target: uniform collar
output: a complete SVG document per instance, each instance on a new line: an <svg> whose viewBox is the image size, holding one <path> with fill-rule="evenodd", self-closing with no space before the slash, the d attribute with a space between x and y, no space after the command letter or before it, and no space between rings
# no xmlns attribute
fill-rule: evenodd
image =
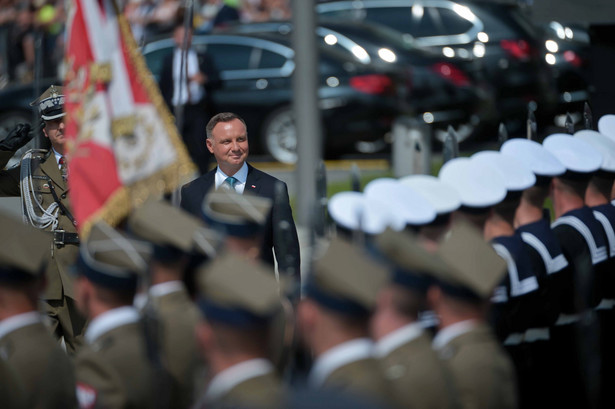
<svg viewBox="0 0 615 409"><path fill-rule="evenodd" d="M118 327L137 322L139 319L139 315L136 309L131 306L125 306L108 311L100 315L91 321L85 333L85 338L88 343L93 343L104 334Z"/></svg>
<svg viewBox="0 0 615 409"><path fill-rule="evenodd" d="M167 295L173 293L184 291L185 289L184 283L178 280L171 281L162 283L151 286L149 290L151 296L159 298Z"/></svg>
<svg viewBox="0 0 615 409"><path fill-rule="evenodd" d="M339 368L353 362L372 357L374 344L369 338L359 338L338 345L330 349L317 358L313 366L309 376L309 381L310 385L316 388L321 387L330 374Z"/></svg>
<svg viewBox="0 0 615 409"><path fill-rule="evenodd" d="M415 323L408 324L382 337L375 345L375 355L380 358L388 355L399 347L416 339L424 333L423 328L419 322L413 322Z"/></svg>
<svg viewBox="0 0 615 409"><path fill-rule="evenodd" d="M435 337L432 344L433 349L440 350L448 344L454 339L472 330L478 326L478 322L475 320L465 320L451 325L444 328L439 331Z"/></svg>
<svg viewBox="0 0 615 409"><path fill-rule="evenodd" d="M40 313L36 311L19 314L5 319L0 322L0 339L12 332L16 330L33 324L42 322L42 319Z"/></svg>
<svg viewBox="0 0 615 409"><path fill-rule="evenodd" d="M256 358L236 364L226 369L215 376L210 382L205 395L206 400L211 402L219 399L235 387L249 379L268 374L273 372L273 365L267 359L261 358Z"/></svg>
<svg viewBox="0 0 615 409"><path fill-rule="evenodd" d="M64 156L58 152L52 147L52 151L54 155L56 162L56 163L59 167L59 162L60 158Z"/></svg>

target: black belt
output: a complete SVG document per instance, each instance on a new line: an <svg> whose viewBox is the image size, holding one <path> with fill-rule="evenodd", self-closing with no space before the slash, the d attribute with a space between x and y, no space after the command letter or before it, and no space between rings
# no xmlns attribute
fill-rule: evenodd
<svg viewBox="0 0 615 409"><path fill-rule="evenodd" d="M65 246L70 244L75 245L79 245L80 241L77 233L70 233L63 230L56 230L52 232L53 236L54 243L57 248L61 248Z"/></svg>

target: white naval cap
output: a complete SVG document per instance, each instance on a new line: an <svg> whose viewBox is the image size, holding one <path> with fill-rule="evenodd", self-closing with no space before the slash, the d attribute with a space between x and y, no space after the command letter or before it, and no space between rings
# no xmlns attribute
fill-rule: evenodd
<svg viewBox="0 0 615 409"><path fill-rule="evenodd" d="M471 160L493 167L504 180L506 189L510 192L521 191L533 186L536 182L536 178L533 172L524 165L524 164L512 157L506 156L497 151L480 151L471 156Z"/></svg>
<svg viewBox="0 0 615 409"><path fill-rule="evenodd" d="M410 187L422 196L429 201L439 215L450 213L458 209L461 205L461 200L456 190L448 184L434 176L430 175L411 175L398 179L400 183Z"/></svg>
<svg viewBox="0 0 615 409"><path fill-rule="evenodd" d="M609 114L601 117L598 122L598 131L603 134L611 138L615 139L615 115Z"/></svg>
<svg viewBox="0 0 615 409"><path fill-rule="evenodd" d="M549 177L557 176L565 173L567 168L551 153L547 150L539 143L535 141L526 139L516 138L505 141L499 151L504 155L512 157L522 163L533 172L536 176Z"/></svg>
<svg viewBox="0 0 615 409"><path fill-rule="evenodd" d="M405 221L394 213L390 211L385 201L366 197L363 193L357 192L341 192L332 196L328 203L328 208L329 214L335 223L346 229L355 230L361 229L364 233L375 235L384 232L388 226L397 231L402 230L405 226Z"/></svg>
<svg viewBox="0 0 615 409"><path fill-rule="evenodd" d="M396 213L404 220L406 224L417 226L426 224L432 222L436 217L436 211L429 201L414 190L395 179L389 178L380 178L372 181L367 184L364 189L364 194L366 197L384 201L390 212Z"/></svg>
<svg viewBox="0 0 615 409"><path fill-rule="evenodd" d="M504 180L493 167L464 157L453 159L444 164L439 173L438 177L442 180L455 188L459 195L463 206L478 208L483 208L492 206L499 203L506 197L507 193Z"/></svg>
<svg viewBox="0 0 615 409"><path fill-rule="evenodd" d="M588 143L580 139L567 134L556 133L547 137L543 142L543 146L550 152L565 166L568 171L578 173L585 174L592 173L600 169L602 162L602 154Z"/></svg>
<svg viewBox="0 0 615 409"><path fill-rule="evenodd" d="M588 143L592 146L599 152L602 154L602 159L601 170L609 172L615 172L615 138L611 138L601 133L591 130L582 130L575 133L574 137L582 140Z"/></svg>

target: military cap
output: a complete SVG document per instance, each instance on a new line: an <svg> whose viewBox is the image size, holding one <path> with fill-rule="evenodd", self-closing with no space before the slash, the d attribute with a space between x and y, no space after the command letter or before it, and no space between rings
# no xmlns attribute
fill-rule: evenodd
<svg viewBox="0 0 615 409"><path fill-rule="evenodd" d="M44 266L50 251L51 236L39 230L26 225L20 220L14 218L6 213L0 212L0 225L2 225L2 229L0 229L0 240L2 244L0 247L0 281L21 281L40 277L44 271Z"/></svg>
<svg viewBox="0 0 615 409"><path fill-rule="evenodd" d="M462 206L473 209L484 209L499 203L504 199L507 193L504 180L501 177L491 166L473 161L469 158L460 158L451 159L440 169L438 177L443 181L454 187L459 195L461 200Z"/></svg>
<svg viewBox="0 0 615 409"><path fill-rule="evenodd" d="M256 326L266 324L276 313L281 307L279 286L271 269L258 262L248 261L240 255L227 252L222 254L198 271L197 281L199 298L198 304L207 320L218 322L233 326L242 327Z"/></svg>
<svg viewBox="0 0 615 409"><path fill-rule="evenodd" d="M567 173L562 176L567 177L572 177L580 175L588 175L600 169L603 159L601 153L588 143L578 138L575 138L570 135L564 134L554 134L547 137L543 142L543 146L557 158L567 170Z"/></svg>
<svg viewBox="0 0 615 409"><path fill-rule="evenodd" d="M501 177L508 192L519 192L533 186L536 182L536 178L533 172L522 163L512 157L504 155L497 151L480 151L471 156L471 160L484 164L488 166L492 166Z"/></svg>
<svg viewBox="0 0 615 409"><path fill-rule="evenodd" d="M63 93L63 89L61 86L51 85L45 92L34 101L29 104L32 106L37 106L42 119L46 121L56 119L65 116L64 105L65 97Z"/></svg>
<svg viewBox="0 0 615 409"><path fill-rule="evenodd" d="M494 289L505 276L507 267L506 263L484 239L482 234L475 227L464 221L458 221L453 227L450 232L440 243L436 255L447 265L446 269L431 270L442 289L452 295L463 298L472 299L487 299L491 296Z"/></svg>
<svg viewBox="0 0 615 409"><path fill-rule="evenodd" d="M147 260L151 250L145 243L130 239L108 225L101 221L93 225L87 240L81 244L77 265L77 273L84 276L94 283L106 288L115 289L135 290L138 283L138 277L144 274L147 269Z"/></svg>
<svg viewBox="0 0 615 409"><path fill-rule="evenodd" d="M615 115L609 114L601 117L598 122L598 131L603 134L611 138L615 139Z"/></svg>
<svg viewBox="0 0 615 409"><path fill-rule="evenodd" d="M351 230L361 231L367 234L373 235L381 233L388 227L398 230L402 230L405 226L405 221L397 214L388 210L386 203L382 200L371 197L366 197L363 193L357 192L339 192L331 197L328 203L328 212L333 221L340 227Z"/></svg>
<svg viewBox="0 0 615 409"><path fill-rule="evenodd" d="M400 183L410 187L423 197L430 202L438 215L442 215L450 213L458 209L461 205L461 200L456 190L451 186L445 182L431 175L411 175L399 179Z"/></svg>
<svg viewBox="0 0 615 409"><path fill-rule="evenodd" d="M377 247L386 258L391 261L394 266L393 270L390 276L391 282L402 286L416 290L422 293L426 292L429 286L433 281L431 277L439 275L441 270L445 270L447 266L442 260L422 248L417 239L410 232L397 232L388 230L377 237L376 242Z"/></svg>
<svg viewBox="0 0 615 409"><path fill-rule="evenodd" d="M364 195L369 198L379 199L386 198L385 203L388 208L388 211L398 215L407 224L417 226L423 225L432 222L436 216L436 212L431 203L411 188L392 178L379 178L370 182L365 186Z"/></svg>
<svg viewBox="0 0 615 409"><path fill-rule="evenodd" d="M602 163L600 169L605 172L615 173L615 138L610 138L598 132L590 130L582 130L575 133L574 137L586 142L599 152L602 154Z"/></svg>
<svg viewBox="0 0 615 409"><path fill-rule="evenodd" d="M524 164L528 168L538 177L544 177L548 178L564 174L566 169L559 160L539 143L531 140L526 139L515 138L506 141L500 149L501 153L507 156L513 157Z"/></svg>
<svg viewBox="0 0 615 409"><path fill-rule="evenodd" d="M344 314L356 316L368 315L375 308L378 291L387 281L387 272L384 267L368 258L361 249L339 238L335 238L331 242L325 254L319 259L315 261L314 270L308 278L305 290L306 296L326 308Z"/></svg>
<svg viewBox="0 0 615 409"><path fill-rule="evenodd" d="M203 215L206 222L212 228L224 234L239 237L249 237L258 234L263 228L271 210L272 202L270 199L248 194L239 194L234 191L225 189L212 191L207 194L203 203L202 210Z"/></svg>

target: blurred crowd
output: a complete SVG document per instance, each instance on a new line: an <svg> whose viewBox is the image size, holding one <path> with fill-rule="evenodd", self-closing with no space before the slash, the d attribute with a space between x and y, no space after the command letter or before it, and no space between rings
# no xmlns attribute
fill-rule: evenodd
<svg viewBox="0 0 615 409"><path fill-rule="evenodd" d="M11 82L31 82L35 75L37 51L36 43L40 43L40 53L41 63L39 67L41 78L56 77L63 58L68 2L64 0L0 0L0 88ZM290 0L197 0L194 4L194 12L193 25L197 32L208 32L214 28L241 22L247 22L289 19L291 15ZM121 6L131 26L137 43L142 44L150 39L170 34L179 12L184 4L181 0L126 0Z"/></svg>

